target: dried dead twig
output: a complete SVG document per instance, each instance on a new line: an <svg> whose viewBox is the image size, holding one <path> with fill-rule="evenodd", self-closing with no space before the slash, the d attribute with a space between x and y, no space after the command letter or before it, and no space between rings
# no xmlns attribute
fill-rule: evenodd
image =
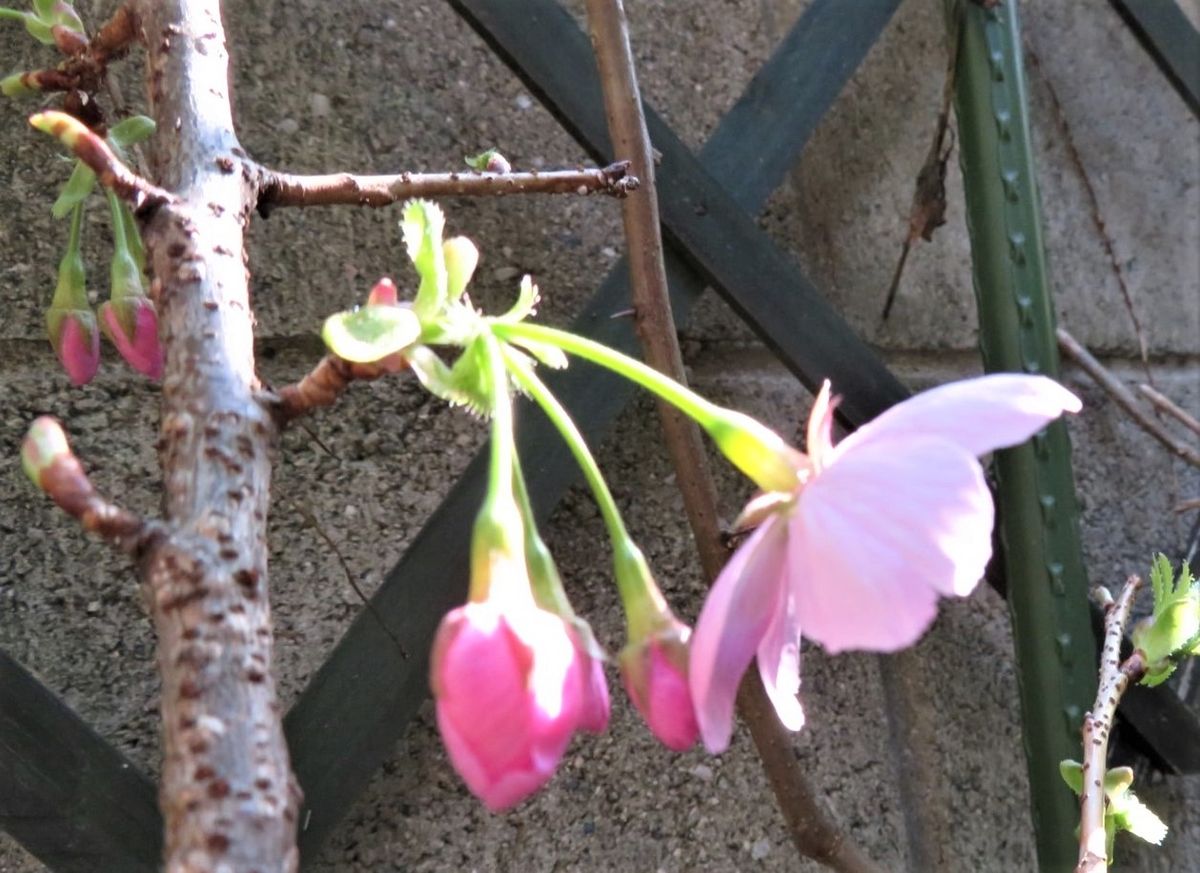
<svg viewBox="0 0 1200 873"><path fill-rule="evenodd" d="M628 28L621 0L587 0L587 18L598 65L611 141L616 155L627 155L642 185L640 193L624 202L623 214L637 331L647 363L682 383L686 381L667 290L654 177L653 155L646 128L629 39ZM803 854L841 873L869 873L878 869L830 819L797 764L790 735L780 725L756 670L749 670L738 694L738 708L750 731L796 848ZM716 578L728 558L718 521L716 492L698 427L675 409L659 403L664 435L705 572L711 581Z"/></svg>
<svg viewBox="0 0 1200 873"><path fill-rule="evenodd" d="M1157 390L1150 384L1140 384L1137 389L1158 409L1174 417L1194 433L1200 436L1200 422L1168 397Z"/></svg>
<svg viewBox="0 0 1200 873"><path fill-rule="evenodd" d="M1113 375L1072 336L1060 326L1056 333L1060 350L1093 378L1130 416L1138 425L1176 455L1194 466L1200 467L1200 451L1175 438L1163 426L1144 411L1131 391Z"/></svg>

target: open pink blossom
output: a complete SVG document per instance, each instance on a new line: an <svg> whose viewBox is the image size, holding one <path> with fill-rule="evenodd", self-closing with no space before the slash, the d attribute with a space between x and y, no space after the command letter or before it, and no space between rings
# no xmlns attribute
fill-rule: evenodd
<svg viewBox="0 0 1200 873"><path fill-rule="evenodd" d="M512 595L517 586L497 586L486 600L473 601L449 613L442 621L432 651L431 684L436 701L437 721L452 764L470 788L493 812L507 809L534 793L551 778L577 726L593 727L598 715L587 709L589 668L581 660L569 627L562 619L535 606L530 598Z"/></svg>
<svg viewBox="0 0 1200 873"><path fill-rule="evenodd" d="M727 747L731 734L734 700L740 679L755 655L767 691L784 725L797 731L805 718L798 699L801 634L835 653L850 649L891 652L913 644L932 623L939 596L966 595L975 587L990 557L994 507L977 456L1022 442L1064 412L1078 412L1080 400L1052 380L1039 376L999 374L941 386L898 404L833 447L831 435L833 405L827 382L818 396L808 423L808 455L797 465L797 489L791 494L770 494L759 504L769 508L765 519L725 566L705 603L692 640L689 679L703 741L714 754Z"/></svg>

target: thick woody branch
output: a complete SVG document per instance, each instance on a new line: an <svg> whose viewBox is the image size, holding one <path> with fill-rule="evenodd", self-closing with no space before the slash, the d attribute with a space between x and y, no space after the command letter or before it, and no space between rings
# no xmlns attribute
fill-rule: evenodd
<svg viewBox="0 0 1200 873"><path fill-rule="evenodd" d="M130 204L136 213L143 213L175 199L173 195L133 172L119 159L105 140L76 118L66 113L54 111L46 111L31 116L30 125L55 137L96 174L99 183Z"/></svg>
<svg viewBox="0 0 1200 873"><path fill-rule="evenodd" d="M299 791L291 772L273 677L266 535L272 456L279 438L275 420L258 401L263 389L256 374L244 233L258 199L257 176L235 137L229 93L229 60L218 0L138 0L136 11L148 53L147 82L151 112L158 126L150 158L152 176L171 196L156 209L143 213L142 230L165 356L159 453L170 536L141 563L142 579L157 633L163 731L160 799L165 821L165 870L169 873L294 873L298 866L296 839Z"/></svg>
<svg viewBox="0 0 1200 873"><path fill-rule="evenodd" d="M648 364L684 384L686 379L668 295L654 177L653 156L643 114L622 0L587 0L587 18L599 70L610 136L615 155L629 156L633 171L641 181L641 191L624 202L623 215L637 332ZM774 794L798 851L842 873L868 873L877 869L831 822L798 765L790 735L780 725L756 670L749 670L738 693L738 711L748 725ZM710 581L716 578L728 558L718 520L717 495L698 428L673 407L659 405L665 439L705 573Z"/></svg>
<svg viewBox="0 0 1200 873"><path fill-rule="evenodd" d="M1085 715L1083 730L1083 782L1081 795L1080 852L1076 873L1099 873L1108 869L1104 816L1107 802L1104 787L1107 764L1108 742L1117 706L1131 681L1137 681L1145 671L1140 653L1136 652L1122 664L1120 657L1121 645L1134 600L1141 583L1140 576L1130 576L1115 601L1108 602L1105 609L1105 637L1101 655L1099 684L1092 710Z"/></svg>
<svg viewBox="0 0 1200 873"><path fill-rule="evenodd" d="M315 409L332 406L353 381L370 381L398 371L404 367L403 361L392 356L383 361L371 363L353 363L333 355L326 355L313 369L298 382L279 389L271 407L282 425Z"/></svg>
<svg viewBox="0 0 1200 873"><path fill-rule="evenodd" d="M277 207L298 206L353 205L381 207L415 197L465 196L496 196L514 194L604 194L621 198L638 187L638 179L628 174L629 162L618 162L604 168L589 169L498 173L473 171L438 173L403 173L391 175L355 175L347 173L308 176L288 174L265 170L258 207L264 214Z"/></svg>
<svg viewBox="0 0 1200 873"><path fill-rule="evenodd" d="M1200 467L1200 451L1177 439L1144 411L1131 391L1115 377L1070 334L1061 327L1056 331L1060 350L1078 365L1125 410L1137 424L1174 454L1194 466Z"/></svg>

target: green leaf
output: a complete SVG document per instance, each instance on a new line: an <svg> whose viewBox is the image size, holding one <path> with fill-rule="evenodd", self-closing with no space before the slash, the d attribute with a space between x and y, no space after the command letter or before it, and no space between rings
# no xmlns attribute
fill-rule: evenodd
<svg viewBox="0 0 1200 873"><path fill-rule="evenodd" d="M1083 784L1083 768L1081 763L1070 759L1065 759L1059 763L1060 774L1065 782L1072 790L1077 795L1081 795Z"/></svg>
<svg viewBox="0 0 1200 873"><path fill-rule="evenodd" d="M37 17L45 21L51 21L57 0L33 0L33 8Z"/></svg>
<svg viewBox="0 0 1200 873"><path fill-rule="evenodd" d="M96 181L96 176L93 170L86 165L82 161L76 160L72 173L62 189L59 196L51 208L52 214L55 218L61 219L70 213L76 205L84 202L94 189Z"/></svg>
<svg viewBox="0 0 1200 873"><path fill-rule="evenodd" d="M402 350L417 340L421 332L420 322L413 311L407 307L395 306L367 306L359 309L335 314L326 319L322 332L323 339L332 352L345 360L358 363L373 363Z"/></svg>
<svg viewBox="0 0 1200 873"><path fill-rule="evenodd" d="M473 169L479 172L488 172L491 167L495 166L495 162L503 161L506 165L507 163L502 154L495 148L491 148L473 156L464 156L465 163Z"/></svg>
<svg viewBox="0 0 1200 873"><path fill-rule="evenodd" d="M136 115L125 119L109 129L107 139L111 144L119 148L124 148L144 141L154 134L156 127L155 122L149 117L142 115Z"/></svg>
<svg viewBox="0 0 1200 873"><path fill-rule="evenodd" d="M421 200L412 200L407 203L404 209L401 225L408 254L421 278L414 304L415 313L423 323L434 319L443 309L447 300L448 283L442 237L444 226L444 215L434 203Z"/></svg>

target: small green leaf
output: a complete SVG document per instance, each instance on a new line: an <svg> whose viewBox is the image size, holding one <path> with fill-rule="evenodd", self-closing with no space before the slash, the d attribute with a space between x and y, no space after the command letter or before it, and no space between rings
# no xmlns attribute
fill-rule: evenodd
<svg viewBox="0 0 1200 873"><path fill-rule="evenodd" d="M52 206L51 210L54 217L60 219L69 214L75 206L85 201L95 188L96 176L93 170L81 161L76 160L74 168L70 177L63 187L58 198Z"/></svg>
<svg viewBox="0 0 1200 873"><path fill-rule="evenodd" d="M322 332L323 339L332 352L345 360L358 363L373 363L404 349L417 340L421 332L420 322L411 308L399 306L367 306L359 309L335 314L326 319Z"/></svg>
<svg viewBox="0 0 1200 873"><path fill-rule="evenodd" d="M33 8L37 17L45 21L51 21L57 0L33 0Z"/></svg>
<svg viewBox="0 0 1200 873"><path fill-rule="evenodd" d="M1065 782L1072 790L1077 795L1081 795L1083 784L1083 768L1081 763L1070 759L1064 759L1059 766L1060 774Z"/></svg>
<svg viewBox="0 0 1200 873"><path fill-rule="evenodd" d="M433 203L421 200L412 200L405 205L401 226L408 254L421 278L414 304L415 312L422 322L431 321L442 311L447 299L447 276L442 237L444 226L444 217L440 209Z"/></svg>
<svg viewBox="0 0 1200 873"><path fill-rule="evenodd" d="M107 136L108 141L113 145L119 148L124 148L144 141L154 134L156 127L155 122L149 117L142 115L136 115L125 119L109 129Z"/></svg>

